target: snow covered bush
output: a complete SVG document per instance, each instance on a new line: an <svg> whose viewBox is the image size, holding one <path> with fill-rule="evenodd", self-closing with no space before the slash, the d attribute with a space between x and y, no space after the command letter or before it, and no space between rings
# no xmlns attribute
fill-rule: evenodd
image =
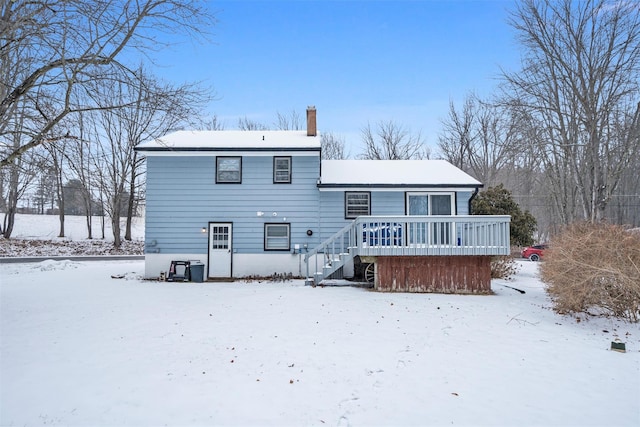
<svg viewBox="0 0 640 427"><path fill-rule="evenodd" d="M563 232L552 238L549 249L545 253L545 260L540 266L541 279L547 284L547 291L553 300L555 310L560 313L581 313L611 315L632 322L638 322L640 318L640 237L621 226L603 223L578 223L570 226Z"/></svg>

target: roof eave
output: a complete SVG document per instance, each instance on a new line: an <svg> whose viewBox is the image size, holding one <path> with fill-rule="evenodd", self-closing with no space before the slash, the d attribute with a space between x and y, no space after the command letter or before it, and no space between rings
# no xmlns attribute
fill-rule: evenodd
<svg viewBox="0 0 640 427"><path fill-rule="evenodd" d="M423 188L427 187L434 188L450 188L454 187L459 188L482 188L485 186L481 183L466 183L462 184L458 183L454 184L450 183L431 184L427 183L417 184L368 184L330 183L318 183L317 188L365 188L369 189L374 188Z"/></svg>
<svg viewBox="0 0 640 427"><path fill-rule="evenodd" d="M218 151L231 152L235 151L240 152L246 151L261 152L280 152L285 151L302 152L307 151L318 152L322 151L320 147L295 147L290 147L135 147L134 150L140 152L214 152Z"/></svg>

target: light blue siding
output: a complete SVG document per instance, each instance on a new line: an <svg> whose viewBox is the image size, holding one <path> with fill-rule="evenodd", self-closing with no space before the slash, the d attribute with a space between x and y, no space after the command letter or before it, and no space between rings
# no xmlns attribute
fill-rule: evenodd
<svg viewBox="0 0 640 427"><path fill-rule="evenodd" d="M353 221L344 217L345 191L319 191L317 185L320 169L320 160L318 155L292 156L292 182L288 184L273 184L273 156L242 156L242 184L215 184L215 155L196 155L192 156L151 156L147 157L146 232L146 252L170 254L207 254L208 232L202 233L202 229L208 230L209 222L228 222L233 224L233 236L232 247L235 253L250 254L264 254L264 223L291 223L291 249L296 244L311 249ZM398 187L397 191L371 191L371 215L405 215L405 199L406 189ZM474 192L466 189L456 194L456 215L467 215L469 200ZM307 236L307 230L312 230L312 236Z"/></svg>
<svg viewBox="0 0 640 427"><path fill-rule="evenodd" d="M233 250L238 253L263 253L264 223L291 223L291 245L297 244L313 246L319 242L317 233L319 221L317 180L319 176L319 156L295 156L292 160L292 182L288 184L273 184L273 156L246 157L242 157L242 184L215 184L215 156L149 156L147 161L146 251L150 253L207 253L208 234L201 231L210 222L233 222ZM314 231L313 237L307 236L307 229ZM264 216L258 216L256 212L263 212Z"/></svg>
<svg viewBox="0 0 640 427"><path fill-rule="evenodd" d="M469 201L472 196L473 192L471 191L460 191L456 193L456 215L470 215L469 208Z"/></svg>
<svg viewBox="0 0 640 427"><path fill-rule="evenodd" d="M320 195L321 227L322 233L322 240L326 239L338 231L343 227L352 222L352 219L345 219L345 191L323 191ZM371 197L370 198L371 206L371 215L405 215L404 190L400 189L399 191L370 191Z"/></svg>

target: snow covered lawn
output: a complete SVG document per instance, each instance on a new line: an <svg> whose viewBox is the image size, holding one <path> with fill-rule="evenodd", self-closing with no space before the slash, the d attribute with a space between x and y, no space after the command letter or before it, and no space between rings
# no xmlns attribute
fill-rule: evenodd
<svg viewBox="0 0 640 427"><path fill-rule="evenodd" d="M581 321L553 313L536 274L538 265L524 260L515 281L493 281L494 296L377 293L365 289L346 287L305 287L303 282L165 283L142 281L143 262L91 262L47 261L36 264L0 264L0 426L68 425L293 425L625 425L640 426L640 326L597 317ZM626 343L626 354L609 350L615 337ZM504 284L526 290L525 295L508 288ZM111 279L111 275L125 274L123 279Z"/></svg>
<svg viewBox="0 0 640 427"><path fill-rule="evenodd" d="M105 239L100 238L102 234L100 226L101 217L92 217L94 239L87 239L86 218L82 216L76 216L66 215L65 220L65 237L59 239L59 217L52 215L39 215L17 214L11 240L0 238L0 258L44 257L49 256L74 256L121 255L142 255L144 248L144 219L137 217L133 218L132 225L132 241L123 240L120 248L116 250L113 245L113 235L108 218L105 225ZM126 220L122 220L121 229L124 235ZM4 216L0 212L0 217Z"/></svg>

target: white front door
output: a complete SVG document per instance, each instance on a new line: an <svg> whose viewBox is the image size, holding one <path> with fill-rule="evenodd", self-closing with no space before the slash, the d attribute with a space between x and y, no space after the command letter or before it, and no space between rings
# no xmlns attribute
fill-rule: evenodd
<svg viewBox="0 0 640 427"><path fill-rule="evenodd" d="M231 277L232 245L232 223L209 223L209 243L208 278L227 278Z"/></svg>

